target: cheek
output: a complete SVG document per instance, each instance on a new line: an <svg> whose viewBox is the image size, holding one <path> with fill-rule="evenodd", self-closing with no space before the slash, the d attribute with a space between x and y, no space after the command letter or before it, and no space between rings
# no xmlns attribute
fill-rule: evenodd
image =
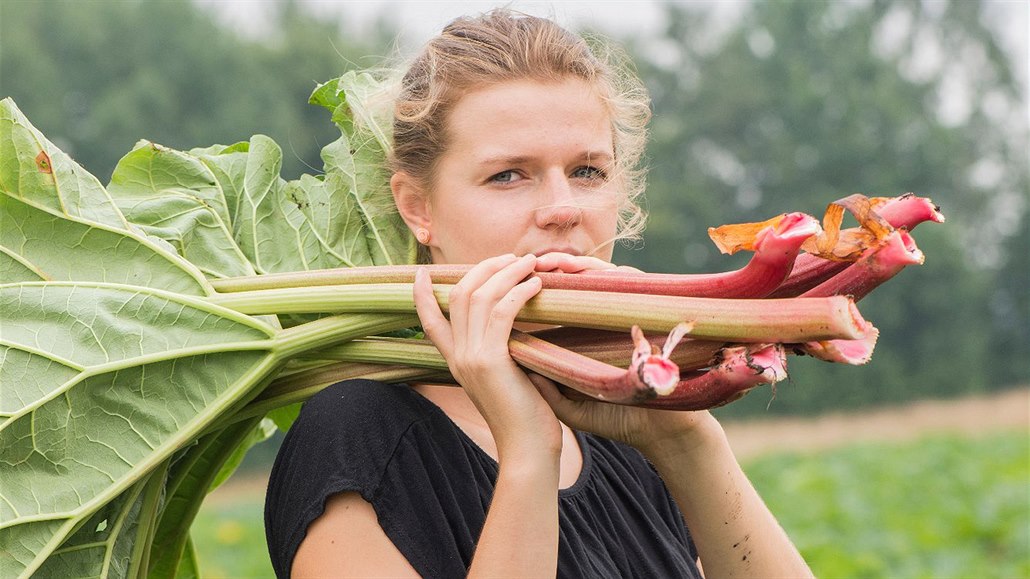
<svg viewBox="0 0 1030 579"><path fill-rule="evenodd" d="M613 195L601 201L596 211L587 212L590 230L599 234L610 236L614 235L618 225L619 202L618 198Z"/></svg>
<svg viewBox="0 0 1030 579"><path fill-rule="evenodd" d="M445 252L455 258L460 258L463 263L474 263L486 258L514 251L526 229L526 217L518 212L495 207L491 208L477 207L461 214L452 215L447 223L440 222L441 230L445 232L440 240Z"/></svg>

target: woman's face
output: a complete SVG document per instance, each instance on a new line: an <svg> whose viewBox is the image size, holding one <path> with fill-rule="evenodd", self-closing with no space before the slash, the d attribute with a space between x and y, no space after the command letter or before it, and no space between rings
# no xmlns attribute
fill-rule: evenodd
<svg viewBox="0 0 1030 579"><path fill-rule="evenodd" d="M522 79L499 84L464 94L450 113L447 128L448 147L437 163L435 177L425 202L426 227L432 235L428 244L435 263L476 263L488 257L507 253L540 255L553 251L611 259L622 182L615 175L612 125L605 105L588 83L577 79L548 83Z"/></svg>

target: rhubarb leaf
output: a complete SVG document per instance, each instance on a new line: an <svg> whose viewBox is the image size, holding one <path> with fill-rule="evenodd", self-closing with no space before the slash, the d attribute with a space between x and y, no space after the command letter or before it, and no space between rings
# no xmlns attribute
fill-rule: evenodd
<svg viewBox="0 0 1030 579"><path fill-rule="evenodd" d="M4 270L3 282L26 281L93 281L162 288L184 294L201 295L208 293L203 277L196 269L154 240L128 230L115 228L68 215L59 215L11 195L5 189L0 196L0 212L3 216L3 225L0 229L0 247L12 260ZM20 269L13 267L16 261Z"/></svg>
<svg viewBox="0 0 1030 579"><path fill-rule="evenodd" d="M220 184L207 166L195 157L142 140L129 154L120 160L113 173L108 190L126 217L148 234L163 239L175 247L179 254L198 267L209 277L228 277L253 275L255 271L234 240L230 216Z"/></svg>
<svg viewBox="0 0 1030 579"><path fill-rule="evenodd" d="M323 149L322 158L326 165L326 184L332 190L345 192L353 201L364 224L363 233L372 261L367 265L397 265L414 263L416 247L412 236L396 210L389 187L390 173L386 160L389 152L392 132L392 111L379 105L388 102L385 85L368 73L351 71L338 78L319 86L312 95L310 102L326 107L332 112L332 120L341 129L341 138Z"/></svg>
<svg viewBox="0 0 1030 579"><path fill-rule="evenodd" d="M49 394L23 397L30 402L7 414L0 428L0 448L4 448L0 472L0 545L7 551L18 545L4 571L14 575L29 574L105 505L121 500L123 493L203 432L213 421L254 392L254 387L267 379L276 367L274 331L257 321L195 299L158 290L109 284L52 282L0 285L0 342L10 350L18 351L26 370L44 377L34 388ZM56 362L64 368L58 374L49 370ZM66 368L79 370L70 379Z"/></svg>
<svg viewBox="0 0 1030 579"><path fill-rule="evenodd" d="M128 229L128 225L99 181L67 156L35 129L10 98L0 99L0 188L6 195L15 197L57 215L65 215L116 228Z"/></svg>
<svg viewBox="0 0 1030 579"><path fill-rule="evenodd" d="M42 577L124 577L128 576L142 509L144 496L143 491L151 477L147 477L134 485L116 499L98 510L58 548L53 551L36 573ZM150 476L160 476L159 472Z"/></svg>
<svg viewBox="0 0 1030 579"><path fill-rule="evenodd" d="M199 157L212 171L224 191L236 242L258 273L272 273L349 266L362 263L368 256L355 255L354 259L332 247L325 232L305 214L302 208L308 197L317 198L318 211L332 211L334 203L320 179L305 175L298 181L288 183L279 176L282 159L281 149L271 139L258 135L253 137L246 147L234 147L216 154L203 154Z"/></svg>
<svg viewBox="0 0 1030 579"><path fill-rule="evenodd" d="M287 182L279 176L283 151L267 137L257 135L248 142L179 152L142 140L117 166L108 189L43 137L9 99L0 102L0 378L0 542L5 575L98 576L199 575L187 529L204 495L234 470L248 447L269 435L268 421L257 416L225 426L225 421L273 378L287 356L322 339L328 323L288 331L208 302L215 295L208 279L334 267L413 263L415 243L392 206L386 163L389 123L366 105L378 87L369 77L347 77L336 82L334 117L342 136L324 149L325 173Z"/></svg>
<svg viewBox="0 0 1030 579"><path fill-rule="evenodd" d="M0 274L0 283L47 280L90 280L158 287L190 295L203 295L211 292L201 273L162 241L147 236L127 222L99 182L46 139L23 115L10 98L0 101Z"/></svg>
<svg viewBox="0 0 1030 579"><path fill-rule="evenodd" d="M252 419L233 424L223 429L201 437L198 443L187 448L172 465L166 490L168 495L155 533L153 553L150 563L150 575L164 577L176 577L184 570L183 565L195 565L195 561L191 561L192 550L188 542L190 527L209 488L215 487L215 481L235 469L224 467L238 455L242 456L253 442L265 439L269 429L263 425L261 419Z"/></svg>
<svg viewBox="0 0 1030 579"><path fill-rule="evenodd" d="M289 182L281 178L282 150L269 138L258 134L248 142L181 152L143 141L121 160L113 175L108 189L129 220L150 234L166 241L211 278L360 266L410 264L415 260L415 242L395 209L390 191L387 159L390 143L390 115L372 105L381 100L383 85L369 75L349 73L317 88L310 101L328 108L342 135L323 149L324 174L318 177L306 175Z"/></svg>

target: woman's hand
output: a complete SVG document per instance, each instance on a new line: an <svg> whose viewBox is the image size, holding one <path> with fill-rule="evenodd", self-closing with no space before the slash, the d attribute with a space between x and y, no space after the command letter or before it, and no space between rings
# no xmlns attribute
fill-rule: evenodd
<svg viewBox="0 0 1030 579"><path fill-rule="evenodd" d="M528 277L536 269L537 258L531 254L519 258L509 255L490 258L473 267L452 290L449 296L449 320L443 315L433 294L431 281L426 270L419 270L416 276L414 291L416 309L426 334L443 355L453 376L462 386L486 421L497 445L499 461L511 457L552 459L560 452L562 444L561 427L553 412L528 377L509 356L508 342L515 317L528 300L538 293L541 287L539 278Z"/></svg>
<svg viewBox="0 0 1030 579"><path fill-rule="evenodd" d="M706 429L719 427L708 411L694 412L659 410L618 405L590 400L572 400L561 394L554 382L538 374L529 374L531 379L561 421L574 429L587 431L631 445L648 454L662 452L665 447L681 448L694 435ZM601 270L620 270L640 272L637 268L615 265L594 257L551 252L537 258L536 271L571 273Z"/></svg>
<svg viewBox="0 0 1030 579"><path fill-rule="evenodd" d="M642 273L639 269L628 266L619 266L592 256L580 256L558 252L550 252L538 257L536 271L547 272L577 273L590 270L607 270L628 271Z"/></svg>

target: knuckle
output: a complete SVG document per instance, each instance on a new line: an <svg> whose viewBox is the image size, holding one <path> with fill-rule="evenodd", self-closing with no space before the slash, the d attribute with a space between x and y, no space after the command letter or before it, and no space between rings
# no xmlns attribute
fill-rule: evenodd
<svg viewBox="0 0 1030 579"><path fill-rule="evenodd" d="M449 301L453 303L454 302L461 302L467 299L468 293L464 286L459 283L452 287L449 293Z"/></svg>
<svg viewBox="0 0 1030 579"><path fill-rule="evenodd" d="M477 306L485 304L489 302L489 296L485 294L483 290L481 289L473 292L468 296L468 301L471 306Z"/></svg>
<svg viewBox="0 0 1030 579"><path fill-rule="evenodd" d="M490 320L496 322L506 322L514 318L514 314L518 311L517 307L511 307L511 302L506 300L504 304L500 304L491 310L489 316Z"/></svg>
<svg viewBox="0 0 1030 579"><path fill-rule="evenodd" d="M464 355L461 359L455 360L451 366L454 372L463 376L472 376L479 375L489 369L490 365L481 356L464 357Z"/></svg>

